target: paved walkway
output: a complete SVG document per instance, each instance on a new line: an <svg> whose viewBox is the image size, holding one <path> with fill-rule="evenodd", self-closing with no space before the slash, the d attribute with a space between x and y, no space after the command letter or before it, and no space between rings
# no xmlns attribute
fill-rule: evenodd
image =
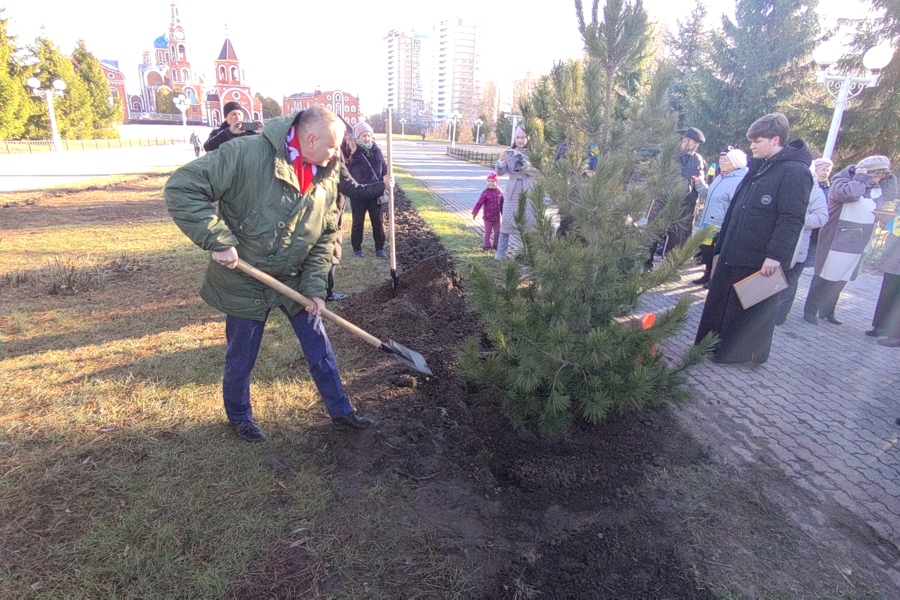
<svg viewBox="0 0 900 600"><path fill-rule="evenodd" d="M900 428L894 422L900 415L900 349L883 348L862 333L869 328L882 277L865 275L847 285L837 308L843 326L808 324L800 319L812 272L808 268L801 279L798 294L787 324L777 328L769 362L756 368L705 363L692 370L688 379L697 399L676 409L680 420L703 441L711 444L727 456L777 465L797 483L827 504L833 501L862 518L881 537L900 547ZM395 161L423 183L468 224L481 233L480 224L471 220L471 209L484 185L484 178L489 169L443 156L444 145L400 143L395 151ZM689 282L699 275L695 267L679 281L646 298L646 311L659 311L672 306L681 294L691 294L693 301L685 328L666 344L671 355L677 356L692 345L706 293ZM900 587L900 564L884 565Z"/></svg>

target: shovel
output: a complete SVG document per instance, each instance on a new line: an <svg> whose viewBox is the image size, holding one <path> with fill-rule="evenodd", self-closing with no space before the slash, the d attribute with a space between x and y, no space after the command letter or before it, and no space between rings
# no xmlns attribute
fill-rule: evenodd
<svg viewBox="0 0 900 600"><path fill-rule="evenodd" d="M429 376L434 376L423 356L419 353L407 348L392 340L384 342L327 309L322 309L322 317L351 333L359 337L372 346L393 355L400 363ZM314 306L313 302L298 292L292 289L276 279L243 261L239 259L236 268L284 295L294 300L305 307Z"/></svg>
<svg viewBox="0 0 900 600"><path fill-rule="evenodd" d="M395 230L394 209L394 190L392 185L389 190L389 201L388 205L389 217L390 264L390 272L392 280L392 286L393 296L396 298L399 284L399 277L397 273L396 264ZM392 110L388 107L386 116L387 152L387 162L390 176L393 177L392 146Z"/></svg>

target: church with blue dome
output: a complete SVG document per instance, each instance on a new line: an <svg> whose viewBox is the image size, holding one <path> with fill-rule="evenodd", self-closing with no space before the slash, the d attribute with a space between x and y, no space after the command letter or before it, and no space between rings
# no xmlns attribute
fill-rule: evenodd
<svg viewBox="0 0 900 600"><path fill-rule="evenodd" d="M158 36L153 43L153 50L143 52L143 62L139 65L140 93L129 95L125 104L127 122L134 123L172 120L172 115L158 114L156 110L157 93L162 89L183 93L190 103L185 113L186 121L190 124L217 126L223 121L222 107L228 102L234 101L240 104L245 113L245 120L263 121L261 102L254 97L249 87L243 84L244 74L232 44L227 35L218 57L213 63L215 76L214 81L207 83L204 76L197 72L189 60L191 50L182 25L177 4L173 1L171 5L171 15L168 33ZM121 72L112 73L107 64L103 66L112 82Z"/></svg>

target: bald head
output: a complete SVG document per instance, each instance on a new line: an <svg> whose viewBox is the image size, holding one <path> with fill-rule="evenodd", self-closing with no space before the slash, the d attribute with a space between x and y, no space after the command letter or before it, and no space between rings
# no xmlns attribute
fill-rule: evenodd
<svg viewBox="0 0 900 600"><path fill-rule="evenodd" d="M336 156L344 135L345 125L335 113L320 105L316 105L305 110L301 113L297 125L297 130L304 161L308 163L324 167Z"/></svg>

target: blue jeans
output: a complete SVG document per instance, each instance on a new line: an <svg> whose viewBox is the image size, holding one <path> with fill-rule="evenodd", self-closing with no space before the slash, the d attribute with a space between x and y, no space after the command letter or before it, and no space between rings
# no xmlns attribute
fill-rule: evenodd
<svg viewBox="0 0 900 600"><path fill-rule="evenodd" d="M266 321L256 321L226 315L226 336L227 346L223 382L223 395L225 410L230 421L252 420L252 409L250 401L250 376L257 358ZM304 310L288 318L306 357L312 377L331 417L339 417L351 414L353 410L341 382L335 356L325 330L321 317L312 317Z"/></svg>

